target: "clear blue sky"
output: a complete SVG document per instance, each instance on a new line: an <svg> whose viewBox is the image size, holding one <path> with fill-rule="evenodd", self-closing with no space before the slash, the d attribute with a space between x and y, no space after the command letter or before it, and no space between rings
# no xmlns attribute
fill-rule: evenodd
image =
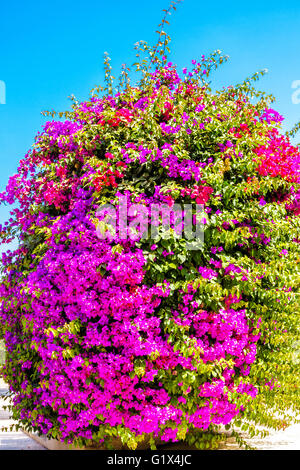
<svg viewBox="0 0 300 470"><path fill-rule="evenodd" d="M168 0L131 1L117 0L58 0L44 1L24 0L0 2L0 79L6 83L6 104L0 104L0 190L4 189L9 176L15 172L18 162L30 147L36 134L46 119L40 115L41 110L47 109L66 110L71 105L67 97L72 93L80 100L88 99L89 90L103 79L102 57L104 51L109 52L116 74L123 62L132 63L134 59L133 44L140 39L153 43L155 36L154 32L162 16L161 9L168 7ZM300 27L300 0L280 1L276 0L220 1L185 0L170 18L171 25L169 31L172 37L172 60L182 68L193 59L219 48L231 58L215 75L218 87L239 82L259 69L268 68L270 73L259 83L261 88L274 94L277 99L274 107L285 116L285 129L291 128L300 118L300 106L292 103L292 82L300 79L299 45ZM6 218L7 210L1 208L0 223Z"/></svg>

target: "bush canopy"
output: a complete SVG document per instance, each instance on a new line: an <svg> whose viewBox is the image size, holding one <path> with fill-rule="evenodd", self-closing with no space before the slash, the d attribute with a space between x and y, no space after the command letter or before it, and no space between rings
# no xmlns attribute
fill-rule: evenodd
<svg viewBox="0 0 300 470"><path fill-rule="evenodd" d="M272 98L257 90L253 84L264 72L257 73L238 85L213 92L210 83L212 72L227 58L218 51L207 57L202 56L181 72L167 59L169 38L164 31L167 14L176 7L173 1L160 27L158 43L153 48L140 41L136 46L138 60L134 67L141 76L132 85L130 71L124 65L118 88L114 88L109 56L105 58L106 87L95 89L88 101L80 103L74 99L71 110L46 123L1 196L2 203L13 204L10 220L1 227L2 243L18 240L18 247L2 254L1 307L0 316L7 357L1 372L12 392L12 414L22 427L67 442L85 446L97 442L110 447L112 438L119 437L124 445L134 450L149 434L152 449L157 436L163 441L184 441L202 448L217 447L224 424L238 439L237 427L255 435L259 424L280 430L293 420L289 412L299 410L299 378L296 346L299 342L299 319L300 151L281 130L282 117L270 107ZM184 216L190 230L188 239L179 215Z"/></svg>

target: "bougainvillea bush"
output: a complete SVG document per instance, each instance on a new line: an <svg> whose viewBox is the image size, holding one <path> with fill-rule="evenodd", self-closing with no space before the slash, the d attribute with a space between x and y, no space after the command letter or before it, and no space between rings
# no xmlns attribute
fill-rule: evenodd
<svg viewBox="0 0 300 470"><path fill-rule="evenodd" d="M113 90L107 58L107 88L82 103L73 102L73 110L64 114L64 118L47 122L0 197L3 203L13 204L11 218L1 229L3 243L18 239L18 248L2 255L1 323L7 351L2 373L12 392L12 414L22 427L67 442L86 446L96 442L110 446L110 438L118 437L132 450L150 434L152 447L158 437L164 442L181 440L204 448L217 445L221 428L235 426L254 434L258 424L279 429L291 422L290 412L299 410L299 381L295 349L299 335L299 274L300 152L280 130L282 117L270 107L270 98L254 90L251 81L216 92L211 91L209 79L213 70L225 59L219 52L192 62L190 68L179 71L165 56L166 42L161 40L157 49L139 45L151 55L146 65L137 65L143 77L132 86L125 68L119 90ZM126 198L128 208L139 202L147 209L153 204L201 204L204 208L204 242L199 249L189 249L185 239L174 236L166 238L159 231L157 237L121 237L118 232L99 238L97 209L105 204L116 205L120 197Z"/></svg>

